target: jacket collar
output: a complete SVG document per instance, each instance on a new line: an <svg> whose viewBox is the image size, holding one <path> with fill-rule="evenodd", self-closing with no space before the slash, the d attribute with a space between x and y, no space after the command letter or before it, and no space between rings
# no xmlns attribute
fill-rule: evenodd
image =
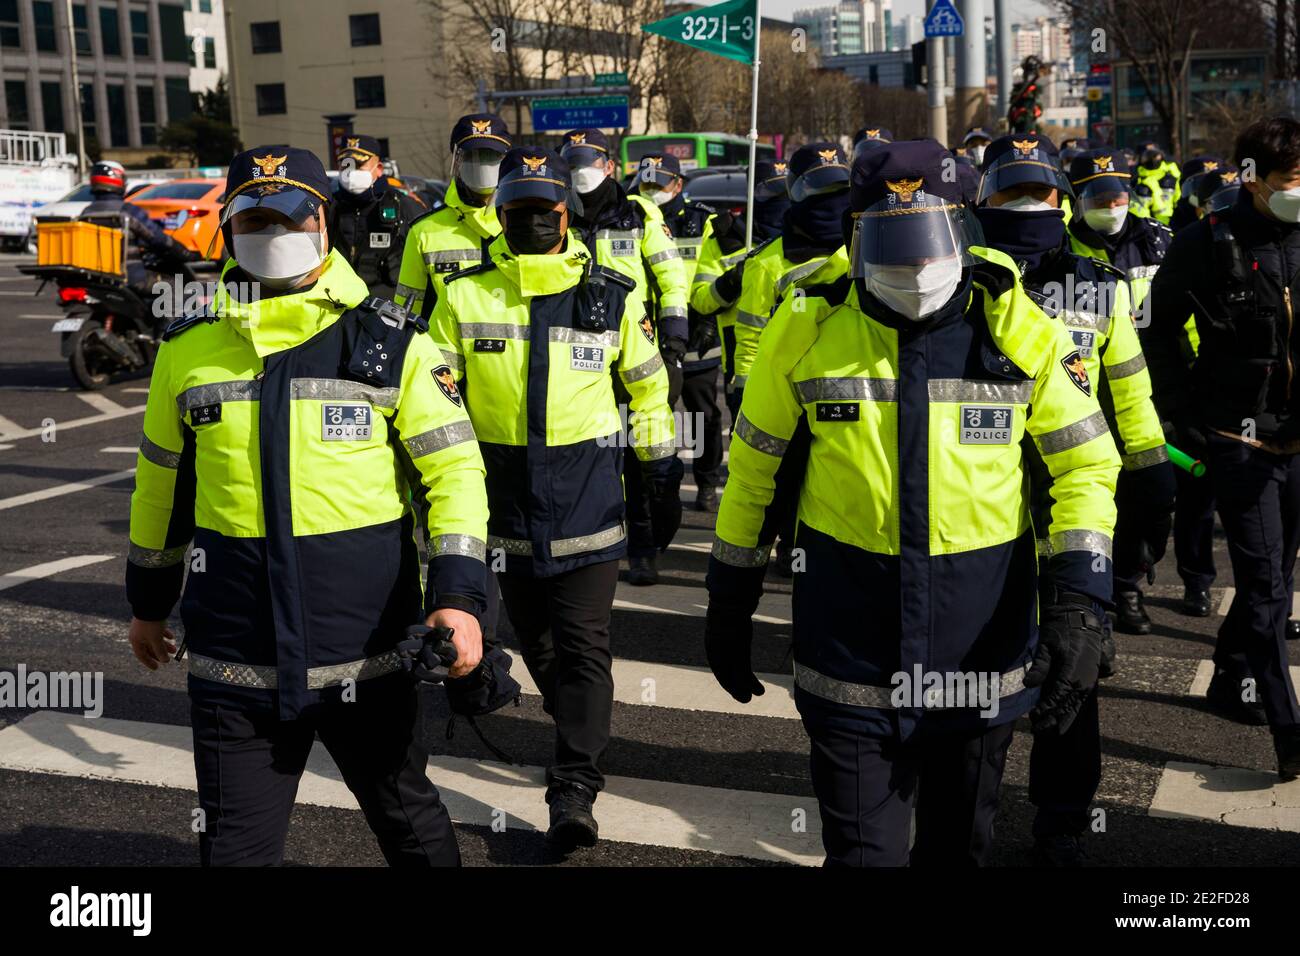
<svg viewBox="0 0 1300 956"><path fill-rule="evenodd" d="M368 295L367 287L337 250L331 250L321 275L311 286L279 295L264 295L253 301L240 301L238 294L241 286L252 281L233 259L227 259L213 304L213 314L227 321L235 332L252 344L258 356L263 357L299 345L334 323L343 312L361 303Z"/></svg>
<svg viewBox="0 0 1300 956"><path fill-rule="evenodd" d="M537 255L517 255L510 250L504 235L497 237L489 247L489 255L493 263L511 283L517 287L521 296L525 299L562 292L578 284L584 277L592 260L589 251L572 229L566 235L564 247L560 253Z"/></svg>
<svg viewBox="0 0 1300 956"><path fill-rule="evenodd" d="M490 201L485 206L474 206L467 203L460 195L457 181L453 178L447 189L444 200L445 205L457 211L462 222L466 223L481 239L489 239L497 236L502 232L495 208Z"/></svg>

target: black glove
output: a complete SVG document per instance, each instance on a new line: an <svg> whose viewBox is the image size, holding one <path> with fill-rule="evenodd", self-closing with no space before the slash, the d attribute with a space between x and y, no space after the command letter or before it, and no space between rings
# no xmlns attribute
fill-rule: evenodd
<svg viewBox="0 0 1300 956"><path fill-rule="evenodd" d="M711 597L707 611L705 639L708 664L719 684L737 701L747 704L755 695L762 696L765 689L753 673L751 659L753 628L751 616L743 611Z"/></svg>
<svg viewBox="0 0 1300 956"><path fill-rule="evenodd" d="M1168 442L1194 459L1199 460L1204 460L1208 453L1208 439L1204 431L1197 422L1185 416L1179 416L1170 423L1172 434L1167 430Z"/></svg>
<svg viewBox="0 0 1300 956"><path fill-rule="evenodd" d="M451 641L453 630L445 627L431 628L424 625L414 625L407 628L407 638L396 645L402 669L413 677L416 681L428 683L441 683L447 679L449 668L457 661L458 653Z"/></svg>
<svg viewBox="0 0 1300 956"><path fill-rule="evenodd" d="M1099 676L1103 654L1104 626L1095 602L1083 595L1062 591L1054 603L1043 608L1039 628L1039 643L1030 669L1023 680L1026 687L1043 687L1039 701L1030 714L1034 733L1046 733L1054 730L1063 735L1068 731L1088 695L1095 689Z"/></svg>
<svg viewBox="0 0 1300 956"><path fill-rule="evenodd" d="M522 690L519 683L509 674L513 658L499 645L485 640L483 656L478 667L468 675L454 679L448 678L445 683L449 705L453 713L472 717L485 715L494 712L513 700L517 702Z"/></svg>
<svg viewBox="0 0 1300 956"><path fill-rule="evenodd" d="M661 459L646 466L643 476L649 499L649 509L654 545L661 551L666 550L681 525L683 510L680 494L680 485L685 470L681 460L674 455L670 458Z"/></svg>
<svg viewBox="0 0 1300 956"><path fill-rule="evenodd" d="M686 353L686 343L679 338L674 337L666 340L661 347L661 351L669 383L669 393L667 401L670 409L674 407L682 391L683 379L682 360Z"/></svg>
<svg viewBox="0 0 1300 956"><path fill-rule="evenodd" d="M746 260L742 259L739 263L733 266L720 276L715 286L715 291L718 297L728 304L734 303L739 297L742 286L744 266Z"/></svg>

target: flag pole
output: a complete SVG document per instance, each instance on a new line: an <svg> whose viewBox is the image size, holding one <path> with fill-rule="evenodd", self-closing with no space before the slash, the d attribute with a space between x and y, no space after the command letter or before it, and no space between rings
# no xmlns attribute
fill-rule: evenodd
<svg viewBox="0 0 1300 956"><path fill-rule="evenodd" d="M747 183L746 226L745 247L748 251L752 246L753 224L754 215L753 208L754 203L756 151L758 133L757 128L761 31L761 0L755 0L754 18L755 26L754 55L753 59L751 109L749 137L749 159Z"/></svg>

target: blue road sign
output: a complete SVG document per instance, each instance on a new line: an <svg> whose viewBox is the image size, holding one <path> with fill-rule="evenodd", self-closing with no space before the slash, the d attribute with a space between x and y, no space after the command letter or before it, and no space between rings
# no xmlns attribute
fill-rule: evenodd
<svg viewBox="0 0 1300 956"><path fill-rule="evenodd" d="M532 121L534 131L562 131L577 128L619 129L630 126L628 96L611 95L561 98L538 99L532 101Z"/></svg>
<svg viewBox="0 0 1300 956"><path fill-rule="evenodd" d="M951 0L937 0L926 16L924 23L924 34L925 38L944 37L955 37L963 35L964 29L964 22Z"/></svg>

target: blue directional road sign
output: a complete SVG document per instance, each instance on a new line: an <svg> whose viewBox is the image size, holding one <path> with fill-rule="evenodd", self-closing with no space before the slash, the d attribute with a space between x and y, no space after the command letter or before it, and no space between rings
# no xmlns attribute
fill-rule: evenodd
<svg viewBox="0 0 1300 956"><path fill-rule="evenodd" d="M937 0L924 20L924 34L926 38L962 36L964 31L964 22L951 0Z"/></svg>
<svg viewBox="0 0 1300 956"><path fill-rule="evenodd" d="M627 95L609 95L538 99L532 101L532 121L534 131L562 131L577 128L619 129L629 126L629 104Z"/></svg>

